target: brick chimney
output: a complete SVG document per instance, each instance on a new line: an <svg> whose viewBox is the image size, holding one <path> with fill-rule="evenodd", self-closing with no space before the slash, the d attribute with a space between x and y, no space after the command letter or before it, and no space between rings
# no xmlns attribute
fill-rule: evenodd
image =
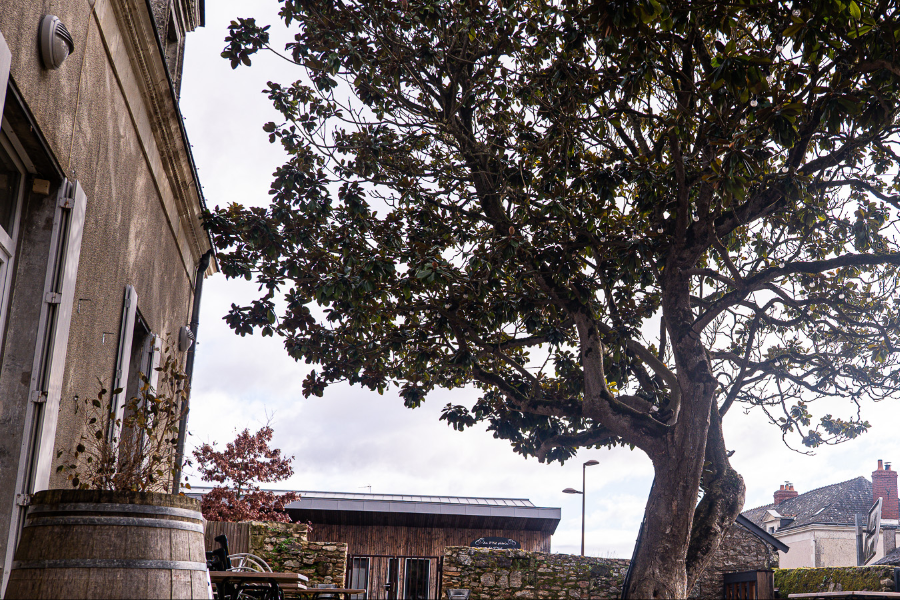
<svg viewBox="0 0 900 600"><path fill-rule="evenodd" d="M780 504L784 501L799 495L799 493L794 490L794 486L790 483L787 483L780 486L780 489L774 493L774 503L776 506Z"/></svg>
<svg viewBox="0 0 900 600"><path fill-rule="evenodd" d="M879 497L883 498L882 511L882 519L896 519L900 518L900 506L898 506L898 472L891 469L890 463L884 464L882 460L878 460L878 469L872 472L873 492L873 502L877 501Z"/></svg>

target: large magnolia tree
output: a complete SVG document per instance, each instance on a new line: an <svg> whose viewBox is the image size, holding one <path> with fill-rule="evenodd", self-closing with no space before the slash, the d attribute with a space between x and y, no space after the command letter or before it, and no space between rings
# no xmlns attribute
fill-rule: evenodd
<svg viewBox="0 0 900 600"><path fill-rule="evenodd" d="M648 454L656 469L628 591L632 597L684 597L743 506L745 484L730 465L721 422L741 405L761 410L802 449L849 439L869 427L857 410L864 400L898 397L897 107L900 88L898 4L887 1L740 2L528 0L281 0L281 18L295 35L285 50L270 47L268 29L247 18L233 22L223 55L239 67L260 50L272 50L298 67L265 90L282 120L262 127L290 156L275 173L268 209L230 205L208 215L225 275L259 281L261 296L247 306L233 306L226 319L238 334L280 335L290 356L319 366L305 380L305 393L321 396L332 383L345 381L383 392L395 384L407 407L417 407L432 389L474 385L481 393L474 406L447 405L442 418L458 429L483 423L519 453L562 462L580 449L630 444ZM840 399L847 411L813 415L814 400Z"/></svg>

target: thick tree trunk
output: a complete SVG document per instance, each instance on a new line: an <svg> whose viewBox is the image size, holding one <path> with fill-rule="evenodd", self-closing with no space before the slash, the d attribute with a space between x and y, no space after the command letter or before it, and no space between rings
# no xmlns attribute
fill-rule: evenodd
<svg viewBox="0 0 900 600"><path fill-rule="evenodd" d="M654 461L656 475L646 508L640 546L635 555L627 592L627 598L686 598L719 546L724 532L733 524L743 505L745 487L742 478L729 466L719 417L714 402L710 411L711 416L704 442L705 451L670 455ZM697 503L698 487L703 493L702 499Z"/></svg>
<svg viewBox="0 0 900 600"><path fill-rule="evenodd" d="M698 560L702 567L718 545L724 523L731 511L727 508L731 504L718 501L719 489L704 471L708 449L714 456L718 464L727 463L715 399L718 386L699 335L692 329L693 315L690 305L689 279L667 264L663 310L671 339L682 403L680 412L661 449L648 452L655 468L655 481L647 502L640 544L635 553L626 592L627 598L685 598L696 578ZM705 510L697 514L701 479L706 476L710 497L700 504ZM700 537L693 535L696 526L703 532ZM700 519L695 524L695 513Z"/></svg>
<svg viewBox="0 0 900 600"><path fill-rule="evenodd" d="M693 451L681 452L671 451L668 455L654 458L655 479L646 507L640 546L634 556L627 594L627 598L686 598L688 593L687 557L700 478L704 460L705 431L700 431L691 444Z"/></svg>

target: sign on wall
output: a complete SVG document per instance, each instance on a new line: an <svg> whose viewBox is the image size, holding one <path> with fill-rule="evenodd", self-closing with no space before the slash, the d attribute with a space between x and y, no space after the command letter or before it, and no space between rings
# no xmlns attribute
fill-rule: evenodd
<svg viewBox="0 0 900 600"><path fill-rule="evenodd" d="M863 564L867 564L875 556L877 548L876 548L879 535L882 506L882 498L879 497L868 513L867 517L863 543Z"/></svg>
<svg viewBox="0 0 900 600"><path fill-rule="evenodd" d="M482 548L505 549L521 549L520 543L512 539L500 537L481 537L471 542L470 547Z"/></svg>

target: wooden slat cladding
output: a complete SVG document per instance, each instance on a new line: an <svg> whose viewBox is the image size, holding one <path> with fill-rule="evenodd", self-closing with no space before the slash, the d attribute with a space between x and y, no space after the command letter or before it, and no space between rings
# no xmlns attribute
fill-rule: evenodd
<svg viewBox="0 0 900 600"><path fill-rule="evenodd" d="M363 556L368 555L415 556L442 556L445 546L467 546L480 537L504 537L518 541L524 551L550 552L550 534L545 532L501 529L470 529L385 526L325 525L314 523L310 536L310 541L331 542L343 542L348 544L349 555Z"/></svg>
<svg viewBox="0 0 900 600"><path fill-rule="evenodd" d="M206 551L211 551L216 549L220 546L213 539L222 534L226 535L228 539L228 549L230 554L243 553L250 553L250 522L227 522L207 521L205 531L205 547Z"/></svg>

